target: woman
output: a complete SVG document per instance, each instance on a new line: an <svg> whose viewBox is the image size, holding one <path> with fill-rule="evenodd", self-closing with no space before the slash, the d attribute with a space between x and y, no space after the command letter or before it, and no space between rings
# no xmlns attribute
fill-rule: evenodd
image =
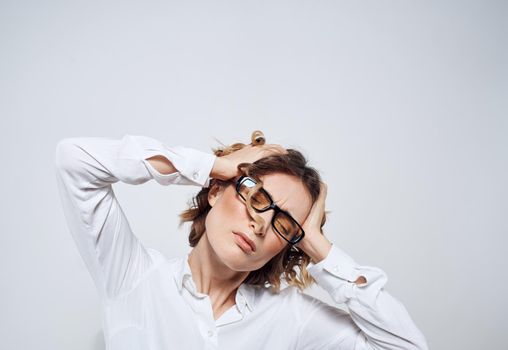
<svg viewBox="0 0 508 350"><path fill-rule="evenodd" d="M250 144L236 143L228 147L216 149L210 154L182 146L170 147L151 137L127 135L120 139L89 137L65 138L57 144L55 161L57 180L65 214L71 233L97 287L104 310L103 326L107 350L145 349L342 349L427 349L425 338L413 322L403 305L384 290L388 278L380 268L360 265L324 236L326 186L315 169L308 167L301 152L274 144L265 144L264 134L256 130ZM112 189L112 184L119 181L131 184L142 184L152 179L163 185L175 184L201 186L190 208L181 214L181 222L192 221L189 241L192 251L183 257L167 259L157 250L143 246L132 231ZM303 293L314 281L327 290L335 303L330 305ZM349 313L338 307L345 304ZM281 282L288 284L281 289Z"/></svg>

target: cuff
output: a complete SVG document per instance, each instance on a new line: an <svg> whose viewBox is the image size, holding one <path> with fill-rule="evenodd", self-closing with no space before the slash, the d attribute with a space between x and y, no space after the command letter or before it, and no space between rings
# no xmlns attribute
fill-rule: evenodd
<svg viewBox="0 0 508 350"><path fill-rule="evenodd" d="M177 146L169 147L158 140L149 137L138 135L126 135L123 140L123 144L119 156L125 158L141 159L154 179L160 184L165 185L173 184L196 185L203 187L208 187L211 180L209 176L217 157L215 155L191 148L182 146ZM177 172L169 174L160 174L146 159L156 155L162 155L171 161Z"/></svg>
<svg viewBox="0 0 508 350"><path fill-rule="evenodd" d="M380 269L363 266L358 265L349 255L332 242L332 246L328 254L324 259L317 263L310 262L307 267L307 270L320 286L326 290L337 303L344 303L355 295L357 288L362 288L370 285L373 281L378 280L379 275L384 274ZM361 284L354 283L359 276L364 276L368 282Z"/></svg>
<svg viewBox="0 0 508 350"><path fill-rule="evenodd" d="M198 185L202 187L208 187L211 180L209 176L215 162L216 156L212 154L207 153L191 148L180 146L166 147L161 151L148 151L144 156L144 161L147 164L152 175L159 184L168 185L171 183L175 183L191 185ZM162 174L155 170L146 159L155 155L162 155L169 159L178 172L170 174Z"/></svg>

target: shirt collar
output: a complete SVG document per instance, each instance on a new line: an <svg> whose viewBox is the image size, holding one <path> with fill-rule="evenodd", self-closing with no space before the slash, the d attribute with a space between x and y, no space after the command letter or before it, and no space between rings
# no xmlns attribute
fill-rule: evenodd
<svg viewBox="0 0 508 350"><path fill-rule="evenodd" d="M202 298L206 295L197 292L195 284L192 277L190 266L188 260L190 252L178 259L177 266L174 277L177 287L180 293L184 287L194 296L198 298ZM242 283L237 290L236 299L236 304L243 315L248 309L252 312L255 306L256 288L246 283Z"/></svg>

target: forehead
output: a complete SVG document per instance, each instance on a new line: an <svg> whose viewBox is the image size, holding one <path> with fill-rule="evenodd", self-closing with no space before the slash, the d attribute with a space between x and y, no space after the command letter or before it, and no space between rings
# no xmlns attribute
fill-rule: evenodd
<svg viewBox="0 0 508 350"><path fill-rule="evenodd" d="M301 180L293 176L280 173L275 173L262 176L259 177L263 183L263 187L270 195L275 203L282 209L290 213L297 221L302 222L306 217L312 205L312 200L310 195Z"/></svg>

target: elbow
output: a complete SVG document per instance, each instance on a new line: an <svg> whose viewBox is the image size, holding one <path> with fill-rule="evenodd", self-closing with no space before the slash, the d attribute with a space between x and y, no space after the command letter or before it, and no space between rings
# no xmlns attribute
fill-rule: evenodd
<svg viewBox="0 0 508 350"><path fill-rule="evenodd" d="M371 347L373 350L390 349L416 350L429 350L429 348L425 338L422 334L419 334L414 337L409 338L409 337L402 338L398 338L396 342L391 343L390 346L386 346L386 343L380 344L381 343L372 344Z"/></svg>
<svg viewBox="0 0 508 350"><path fill-rule="evenodd" d="M412 344L408 344L408 348L406 349L415 350L429 350L428 344L423 336L423 335L417 340L410 343Z"/></svg>
<svg viewBox="0 0 508 350"><path fill-rule="evenodd" d="M73 167L73 164L78 157L80 150L76 143L74 138L65 138L60 140L57 144L55 149L54 162L55 168L57 172L69 170Z"/></svg>
<svg viewBox="0 0 508 350"><path fill-rule="evenodd" d="M422 342L418 344L417 343L415 349L420 350L429 350L428 344L427 344L425 340L422 340Z"/></svg>

